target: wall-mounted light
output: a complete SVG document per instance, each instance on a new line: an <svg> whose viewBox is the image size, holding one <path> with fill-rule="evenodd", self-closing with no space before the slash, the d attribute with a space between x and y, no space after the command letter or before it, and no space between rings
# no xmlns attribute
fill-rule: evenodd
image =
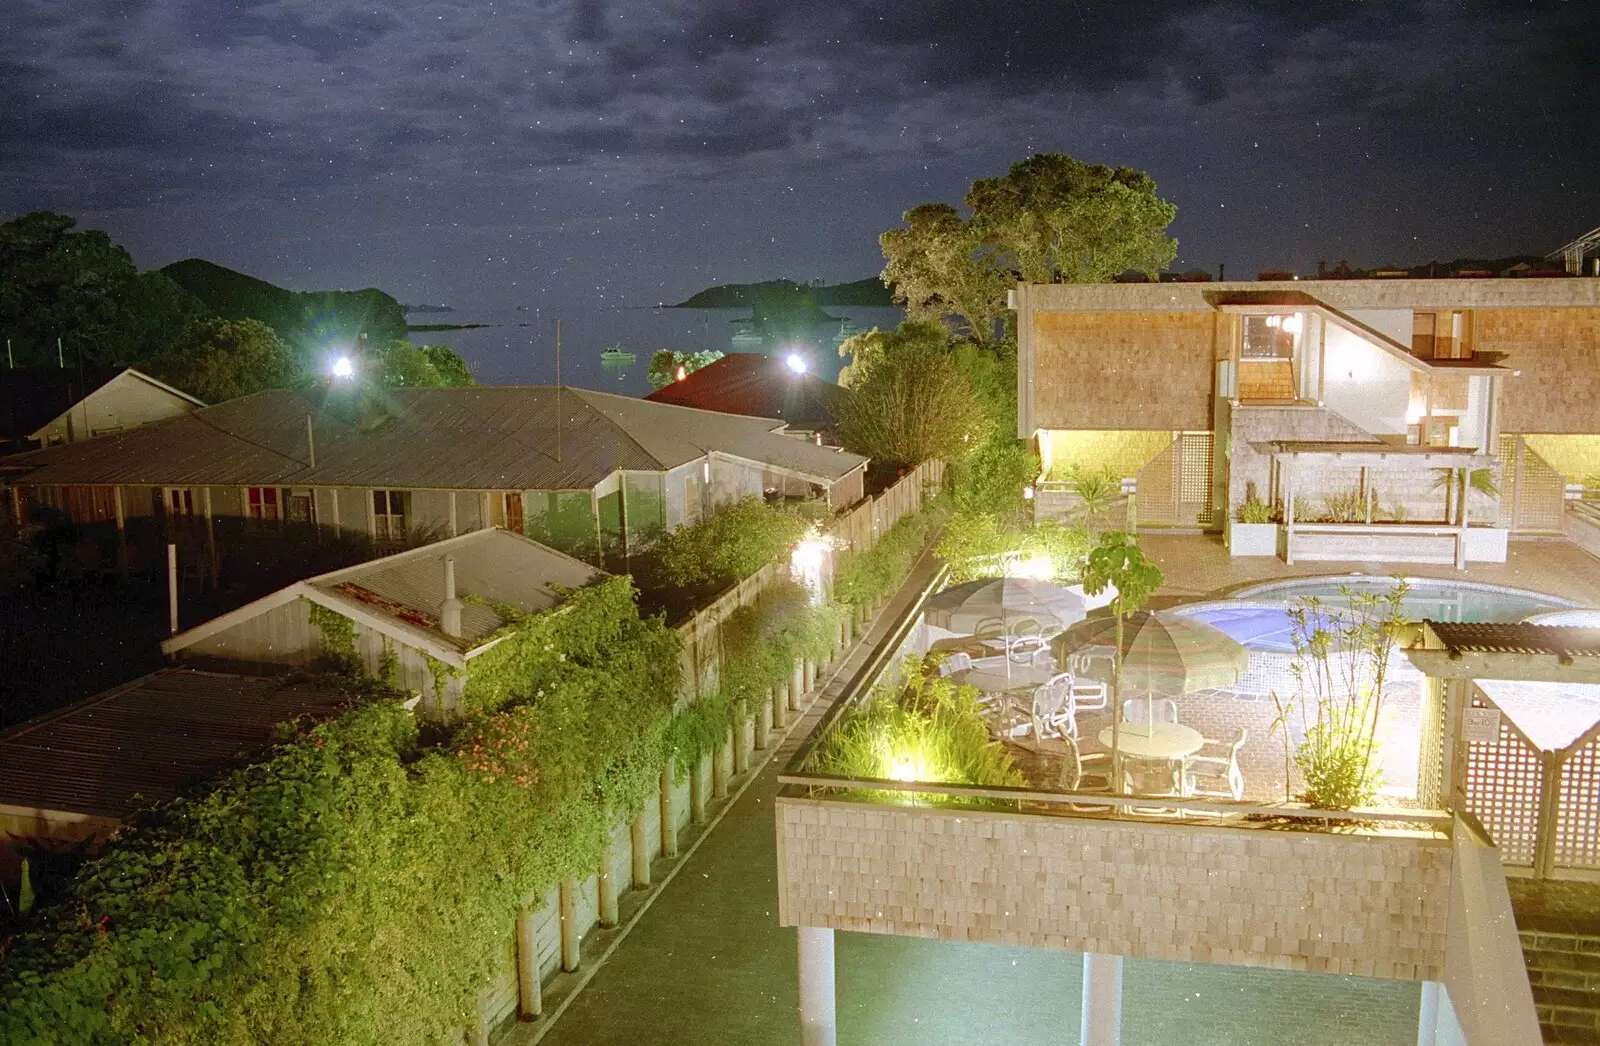
<svg viewBox="0 0 1600 1046"><path fill-rule="evenodd" d="M355 368L353 360L348 355L339 355L332 360L330 367L331 376L338 380L348 380L354 376Z"/></svg>
<svg viewBox="0 0 1600 1046"><path fill-rule="evenodd" d="M1035 490L1033 486L1029 485L1023 488L1023 497L1025 501L1030 501L1034 499L1035 495Z"/></svg>
<svg viewBox="0 0 1600 1046"><path fill-rule="evenodd" d="M804 356L797 352L790 352L785 359L785 363L787 367L792 373L799 374L805 374L809 368L808 360Z"/></svg>

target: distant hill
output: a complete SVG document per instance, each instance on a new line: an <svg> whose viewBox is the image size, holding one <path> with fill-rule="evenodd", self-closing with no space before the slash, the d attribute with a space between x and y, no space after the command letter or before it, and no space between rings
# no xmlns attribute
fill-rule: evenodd
<svg viewBox="0 0 1600 1046"><path fill-rule="evenodd" d="M682 308L729 308L754 307L758 301L785 301L807 297L818 306L893 307L892 291L875 276L862 280L834 285L812 286L789 280L776 280L750 284L728 284L707 288L673 307Z"/></svg>
<svg viewBox="0 0 1600 1046"><path fill-rule="evenodd" d="M213 312L226 319L256 318L274 328L287 344L305 351L336 343L353 341L364 331L374 345L404 337L407 327L404 309L396 299L378 290L294 292L205 260L192 258L167 265L159 271L202 301Z"/></svg>

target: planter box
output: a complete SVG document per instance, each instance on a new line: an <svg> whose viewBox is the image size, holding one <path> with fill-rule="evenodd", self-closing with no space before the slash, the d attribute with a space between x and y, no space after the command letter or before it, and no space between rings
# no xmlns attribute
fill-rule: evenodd
<svg viewBox="0 0 1600 1046"><path fill-rule="evenodd" d="M1271 523L1249 524L1229 521L1227 532L1227 546L1232 557L1253 556L1265 556L1274 557L1279 554L1279 544L1278 540L1279 524Z"/></svg>
<svg viewBox="0 0 1600 1046"><path fill-rule="evenodd" d="M1509 530L1505 528L1489 527L1470 527L1465 533L1464 547L1465 557L1469 562L1487 562L1502 563L1506 562Z"/></svg>

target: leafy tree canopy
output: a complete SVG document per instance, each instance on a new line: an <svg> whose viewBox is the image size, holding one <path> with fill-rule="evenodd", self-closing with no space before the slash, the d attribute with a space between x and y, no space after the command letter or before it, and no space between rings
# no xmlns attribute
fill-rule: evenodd
<svg viewBox="0 0 1600 1046"><path fill-rule="evenodd" d="M193 319L206 313L203 305L172 282L154 274L140 274L127 252L99 230L76 231L74 218L47 211L37 211L0 223L0 336L10 340L17 365L53 365L57 358L57 337L65 360L101 365L142 361L161 350Z"/></svg>
<svg viewBox="0 0 1600 1046"><path fill-rule="evenodd" d="M154 375L212 404L265 389L293 385L303 374L301 363L270 326L253 319L234 321L212 318L192 321L168 349L147 363Z"/></svg>
<svg viewBox="0 0 1600 1046"><path fill-rule="evenodd" d="M415 345L403 339L394 339L381 347L376 355L379 366L378 383L386 387L429 387L475 385L463 360L446 345Z"/></svg>
<svg viewBox="0 0 1600 1046"><path fill-rule="evenodd" d="M1083 163L1063 153L1039 154L1013 165L1004 177L978 180L970 187L966 201L984 238L999 245L1027 282L1104 282L1130 268L1154 277L1175 259L1177 243L1164 232L1175 217L1176 207L1157 197L1155 181L1143 171Z"/></svg>
<svg viewBox="0 0 1600 1046"><path fill-rule="evenodd" d="M929 459L956 461L966 457L990 432L994 424L944 328L936 323L909 320L894 331L873 330L844 341L839 353L852 359L839 380L850 390L839 406L836 419L844 447L882 464L912 466Z"/></svg>
<svg viewBox="0 0 1600 1046"><path fill-rule="evenodd" d="M713 350L686 351L658 350L651 357L648 374L653 389L660 389L677 380L679 367L687 375L723 357L724 353Z"/></svg>
<svg viewBox="0 0 1600 1046"><path fill-rule="evenodd" d="M945 203L922 204L904 213L904 224L879 237L887 263L881 275L914 320L959 316L968 336L981 343L989 342L995 318L1005 314L1004 292L1020 278L1029 282L1105 282L1129 268L1155 275L1175 259L1177 243L1165 233L1177 209L1157 196L1155 181L1142 171L1088 164L1061 153L1038 154L1013 165L1004 176L973 181L965 200L970 218Z"/></svg>

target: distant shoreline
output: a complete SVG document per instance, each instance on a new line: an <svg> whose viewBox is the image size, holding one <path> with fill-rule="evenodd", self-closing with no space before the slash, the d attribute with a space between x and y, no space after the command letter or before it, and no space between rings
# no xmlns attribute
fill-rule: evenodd
<svg viewBox="0 0 1600 1046"><path fill-rule="evenodd" d="M465 323L461 324L429 324L409 325L405 328L407 332L439 332L475 329L489 327L494 325L483 323Z"/></svg>

